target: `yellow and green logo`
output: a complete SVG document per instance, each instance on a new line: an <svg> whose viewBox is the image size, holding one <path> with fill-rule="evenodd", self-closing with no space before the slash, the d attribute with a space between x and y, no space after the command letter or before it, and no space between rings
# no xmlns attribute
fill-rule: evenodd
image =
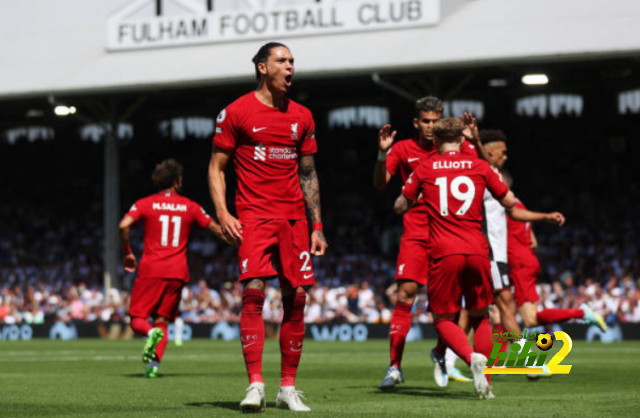
<svg viewBox="0 0 640 418"><path fill-rule="evenodd" d="M483 373L488 374L505 374L509 375L516 374L534 375L569 374L572 366L559 364L566 358L572 348L572 341L569 335L562 331L554 331L555 340L564 342L562 348L545 364L548 355L547 351L553 347L553 338L550 334L522 333L516 336L515 332L499 334L496 330L493 335L493 348ZM523 343L515 343L511 345L511 352L507 355L506 351L500 352L505 338L518 338L528 340ZM534 343L541 352L529 351ZM493 368L494 365L501 368Z"/></svg>

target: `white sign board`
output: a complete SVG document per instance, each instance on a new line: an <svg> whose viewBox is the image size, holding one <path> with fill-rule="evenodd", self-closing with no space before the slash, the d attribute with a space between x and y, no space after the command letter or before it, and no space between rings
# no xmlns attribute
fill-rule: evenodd
<svg viewBox="0 0 640 418"><path fill-rule="evenodd" d="M137 0L108 19L107 49L113 51L198 44L313 35L324 35L342 33L430 26L440 22L440 0L374 0L276 1L234 1L233 5L214 7L212 13L207 10L214 2L204 0ZM164 15L163 3L170 7L164 7L178 13Z"/></svg>

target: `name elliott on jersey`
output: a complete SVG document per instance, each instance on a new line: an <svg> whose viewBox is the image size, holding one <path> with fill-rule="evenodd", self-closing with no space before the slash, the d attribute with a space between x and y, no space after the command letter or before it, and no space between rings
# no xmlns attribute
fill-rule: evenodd
<svg viewBox="0 0 640 418"><path fill-rule="evenodd" d="M442 161L437 161L433 162L433 170L440 169L471 169L473 162L471 161L444 161L440 160Z"/></svg>

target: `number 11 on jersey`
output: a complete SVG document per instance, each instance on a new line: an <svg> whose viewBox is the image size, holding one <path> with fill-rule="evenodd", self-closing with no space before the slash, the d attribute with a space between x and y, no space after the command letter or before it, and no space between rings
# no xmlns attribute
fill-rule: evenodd
<svg viewBox="0 0 640 418"><path fill-rule="evenodd" d="M173 232L172 245L174 247L178 247L179 245L181 222L182 220L180 216L174 216L170 218L168 215L160 215L159 219L162 225L161 234L161 246L167 246L168 244L169 225L170 221L174 224Z"/></svg>

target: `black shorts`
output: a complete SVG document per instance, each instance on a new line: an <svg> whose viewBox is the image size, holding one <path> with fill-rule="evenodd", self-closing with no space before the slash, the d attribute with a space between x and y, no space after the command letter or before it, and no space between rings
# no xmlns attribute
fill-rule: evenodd
<svg viewBox="0 0 640 418"><path fill-rule="evenodd" d="M493 292L498 292L511 287L511 283L509 277L509 272L508 265L505 263L492 260L491 263L491 279L492 284Z"/></svg>

